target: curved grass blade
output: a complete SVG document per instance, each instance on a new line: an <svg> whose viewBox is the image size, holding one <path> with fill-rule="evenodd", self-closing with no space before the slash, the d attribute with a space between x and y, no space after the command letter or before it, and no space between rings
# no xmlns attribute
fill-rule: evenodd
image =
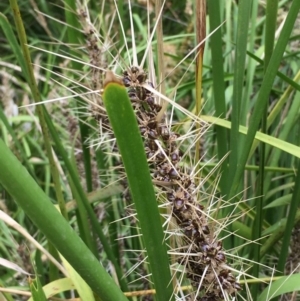
<svg viewBox="0 0 300 301"><path fill-rule="evenodd" d="M67 222L54 207L47 196L37 184L30 176L26 170L11 152L0 138L0 171L0 182L10 195L14 198L17 203L34 223L46 236L73 267L77 271L93 290L104 301L118 300L122 301L126 301L127 299L122 292L88 248L73 230Z"/></svg>
<svg viewBox="0 0 300 301"><path fill-rule="evenodd" d="M289 276L285 276L278 280L272 283L266 288L264 290L260 295L258 299L258 301L268 301L275 297L279 296L286 293L300 290L300 273L298 274L291 275Z"/></svg>
<svg viewBox="0 0 300 301"><path fill-rule="evenodd" d="M280 78L285 82L292 86L294 89L300 91L300 85L294 80L291 79L283 73L279 71L278 70L276 75ZM261 59L253 53L249 51L247 51L247 55L253 59L261 65L264 63L262 59Z"/></svg>
<svg viewBox="0 0 300 301"><path fill-rule="evenodd" d="M255 135L254 139L256 139L260 141L275 147L284 151L296 157L300 158L300 147L284 141L280 139L264 134L260 132L256 132ZM223 127L230 128L231 128L231 122L218 118L211 116L207 116L201 115L203 116L200 116L203 120ZM240 126L239 128L239 132L243 134L247 135L248 131L248 127Z"/></svg>
<svg viewBox="0 0 300 301"><path fill-rule="evenodd" d="M68 272L68 274L72 281L82 301L95 301L95 299L93 293L91 289L78 273L76 272L66 259L62 256L60 256L63 263L65 267Z"/></svg>
<svg viewBox="0 0 300 301"><path fill-rule="evenodd" d="M43 288L39 279L38 276L34 279L29 278L29 284L32 296L33 301L47 301L46 295L45 294L43 290Z"/></svg>
<svg viewBox="0 0 300 301"><path fill-rule="evenodd" d="M45 117L48 127L59 153L62 158L69 173L71 181L73 182L73 186L77 191L79 198L76 199L77 206L81 207L83 205L88 214L93 228L99 238L108 257L114 266L120 285L123 291L128 291L126 280L123 276L122 272L115 257L109 244L108 240L104 234L96 216L92 208L82 187L77 173L76 172L74 167L68 157L68 155L64 147L62 142L59 137L52 122L51 118L46 110L44 110ZM115 189L118 191L118 188Z"/></svg>
<svg viewBox="0 0 300 301"><path fill-rule="evenodd" d="M156 199L143 144L136 118L125 88L115 77L111 72L108 72L103 97L104 104L111 124L113 129L122 158L129 184L131 195L136 207L137 213L143 236L143 240L146 247L150 268L156 291L157 300L164 301L171 299L173 289L171 285L171 276L170 272L166 246L164 242L164 236Z"/></svg>
<svg viewBox="0 0 300 301"><path fill-rule="evenodd" d="M62 278L49 283L43 287L44 292L47 298L49 298L60 293L67 291L74 290L75 288L75 287L71 279L69 278ZM32 297L27 300L29 301L34 301Z"/></svg>

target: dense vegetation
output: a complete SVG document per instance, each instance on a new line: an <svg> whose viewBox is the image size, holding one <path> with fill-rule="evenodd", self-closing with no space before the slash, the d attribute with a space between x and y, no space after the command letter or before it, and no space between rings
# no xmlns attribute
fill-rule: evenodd
<svg viewBox="0 0 300 301"><path fill-rule="evenodd" d="M0 248L0 300L44 300L53 295L58 300L150 300L270 300L279 296L283 300L297 300L300 280L299 257L300 144L299 27L300 0L206 1L175 1L115 1L38 1L10 0L10 4L0 2L0 81L0 191L1 195Z"/></svg>

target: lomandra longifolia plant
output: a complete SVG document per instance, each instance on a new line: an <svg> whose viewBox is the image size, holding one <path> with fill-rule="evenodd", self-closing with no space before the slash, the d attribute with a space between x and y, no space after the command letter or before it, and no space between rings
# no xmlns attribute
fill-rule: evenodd
<svg viewBox="0 0 300 301"><path fill-rule="evenodd" d="M197 176L195 166L186 164L186 155L192 152L191 147L186 147L185 138L173 129L172 123L169 119L170 115L162 104L161 98L166 98L157 91L153 72L149 80L149 73L136 63L138 59L134 58L134 65L125 66L122 74L115 74L127 89L128 95L135 113L141 135L143 139L145 152L147 157L153 182L156 187L158 205L160 200L164 201L163 205L168 213L165 217L170 228L166 231L177 237L171 253L175 255L174 267L176 263L181 267L180 271L185 274L194 288L193 299L204 301L228 300L235 296L241 288L235 277L236 271L228 262L226 253L222 245L222 240L218 238L220 223L211 219L207 204L199 198L199 190L205 181ZM92 89L100 88L99 70L103 70L103 46L99 45L93 27L88 19L88 13L81 9L79 13L87 40L87 49L90 56L90 61L93 65L92 70ZM99 123L101 134L110 136L110 141L113 136L101 98L100 96L97 101L92 102L91 111ZM130 201L130 193L125 181L123 181L126 201ZM180 275L179 285L183 281ZM196 117L196 122L200 122Z"/></svg>
<svg viewBox="0 0 300 301"><path fill-rule="evenodd" d="M0 178L2 197L5 201L1 217L11 216L30 233L39 233L39 245L50 243L50 251L55 257L58 251L65 259L61 264L55 260L56 270L38 249L37 243L19 251L16 242L23 244L24 231L11 233L9 245L2 239L8 251L3 253L11 263L23 263L22 269L27 269L28 253L33 254L37 267L36 278L54 287L63 279L63 286L59 298L70 298L75 290L79 297L91 301L98 297L102 300L181 301L230 301L243 300L268 301L280 295L286 300L295 299L300 280L297 258L297 230L291 235L293 225L299 222L300 166L295 167L299 156L299 70L297 46L298 32L293 35L300 6L300 0L282 1L206 1L208 7L201 19L209 24L210 36L206 39L199 35L196 4L204 1L119 0L83 1L64 0L58 8L44 1L30 1L19 9L20 0L9 0L12 8L0 1L0 29L5 41L1 43L0 78L2 95L13 90L14 100L20 109L13 118L4 115L0 105ZM6 299L15 299L15 287L21 285L18 268L8 279L6 271L1 273ZM200 44L205 39L207 47L203 56L198 56ZM57 290L49 292L47 285L44 291L48 299L58 294ZM29 295L22 286L19 299ZM35 112L23 107L29 103L35 106ZM28 289L35 293L37 287L29 282ZM214 124L213 131L208 131L208 124ZM60 207L61 215L54 206L55 202ZM268 266L274 266L274 273L268 271ZM31 26L33 16L37 26ZM243 202L238 196L243 190ZM258 284L260 279L270 283ZM291 253L287 261L288 245ZM70 266L80 274L81 280Z"/></svg>

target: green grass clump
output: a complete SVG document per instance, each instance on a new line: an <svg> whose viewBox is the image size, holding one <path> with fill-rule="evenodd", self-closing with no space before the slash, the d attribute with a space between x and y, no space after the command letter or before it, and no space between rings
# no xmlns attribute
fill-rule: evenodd
<svg viewBox="0 0 300 301"><path fill-rule="evenodd" d="M145 3L141 1L110 1L82 3L32 1L28 3L10 0L10 7L1 3L0 26L2 34L0 69L0 129L1 257L6 260L0 272L3 300L17 300L29 298L36 300L55 295L62 299L72 298L74 290L81 299L122 300L131 299L140 300L157 289L154 299L163 300L180 296L181 300L231 300L235 294L238 300L270 300L275 297L290 298L289 291L296 299L299 281L297 225L300 219L299 206L299 117L300 99L298 46L300 1L207 1L206 14L200 25L198 9L192 0L167 2L161 11L160 1ZM214 266L211 271L218 271L216 280L207 279L205 267L197 272L189 272L200 262L195 255L213 258L209 251L197 251L186 246L196 238L188 232L199 228L189 209L176 215L171 195L175 189L179 200L183 176L192 183L193 209L209 225L211 243L219 241L230 271L244 290L226 293L224 275ZM107 71L112 71L117 79L128 79L128 71L135 66L144 70L139 78L127 82L129 99L136 99L133 107L143 138L129 128L135 121L122 123L124 89L114 106L105 98L104 81ZM204 23L212 34L205 42L204 54L197 57L199 32L205 32ZM142 155L135 155L135 141L144 144L149 166L142 167ZM162 128L173 134L172 143L163 138ZM24 271L37 278L26 283ZM180 161L170 160L175 149ZM214 292L221 290L220 296L212 295L212 286ZM159 156L169 167L156 160ZM148 197L150 206L142 205ZM139 167L145 173L145 177L140 176ZM150 102L149 97L154 99L155 106ZM161 276L157 271L163 266ZM195 287L191 289L189 278Z"/></svg>

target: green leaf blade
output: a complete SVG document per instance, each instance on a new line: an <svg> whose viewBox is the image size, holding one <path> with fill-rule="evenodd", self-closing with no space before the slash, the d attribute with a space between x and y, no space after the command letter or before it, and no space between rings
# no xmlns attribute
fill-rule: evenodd
<svg viewBox="0 0 300 301"><path fill-rule="evenodd" d="M136 209L143 235L143 239L145 244L157 295L157 300L170 300L173 292L172 286L170 285L171 277L166 247L164 243L164 236L153 186L147 161L143 143L134 112L127 94L125 87L117 81L112 73L109 73L107 77L109 78L105 86L103 97L104 102L110 122L112 126L122 158L128 179L132 198L135 204Z"/></svg>
<svg viewBox="0 0 300 301"><path fill-rule="evenodd" d="M17 203L40 230L53 244L58 250L96 293L100 296L103 301L108 301L115 300L126 301L127 299L122 292L88 248L78 236L68 223L53 206L48 197L31 177L26 170L6 146L0 138L0 171L0 182L9 194L14 198Z"/></svg>
<svg viewBox="0 0 300 301"><path fill-rule="evenodd" d="M285 276L278 280L274 282L270 285L264 289L264 290L261 294L258 299L258 301L268 301L275 297L280 296L286 293L300 290L300 274L295 274L293 275Z"/></svg>

